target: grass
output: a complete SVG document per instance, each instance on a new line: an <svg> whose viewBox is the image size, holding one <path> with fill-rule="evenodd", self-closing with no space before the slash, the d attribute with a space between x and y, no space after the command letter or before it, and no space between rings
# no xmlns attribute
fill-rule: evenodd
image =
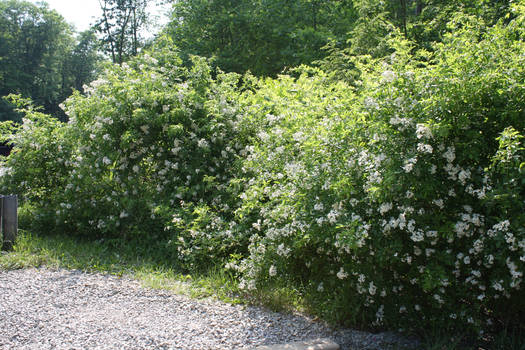
<svg viewBox="0 0 525 350"><path fill-rule="evenodd" d="M211 266L209 270L199 274L188 275L179 271L176 265L155 253L155 245L150 242L143 244L134 243L128 244L113 240L99 240L95 241L62 235L42 235L32 234L21 230L12 251L8 253L2 252L0 259L0 270L8 270L35 267L45 267L53 269L63 268L73 270L80 270L90 273L102 273L133 278L141 282L142 286L160 289L164 289L196 298L204 298L211 297L232 303L242 303L243 299L239 295L239 291L233 277L217 267Z"/></svg>
<svg viewBox="0 0 525 350"><path fill-rule="evenodd" d="M124 242L115 240L90 240L61 235L36 235L21 230L12 252L2 252L0 256L0 270L7 270L36 267L59 268L80 270L90 273L102 273L128 277L138 280L145 287L168 290L195 298L214 298L231 303L247 303L263 305L275 311L293 311L297 310L309 313L319 314L319 310L312 309L312 299L317 306L323 305L323 300L318 300L284 284L279 286L268 286L250 295L242 294L234 277L217 266L212 266L205 272L188 274L181 272L175 263L164 250L161 242ZM439 330L432 330L422 336L422 349L429 350L525 350L525 334L504 328L499 334L487 335L484 339L475 342L459 338L453 338L448 334Z"/></svg>

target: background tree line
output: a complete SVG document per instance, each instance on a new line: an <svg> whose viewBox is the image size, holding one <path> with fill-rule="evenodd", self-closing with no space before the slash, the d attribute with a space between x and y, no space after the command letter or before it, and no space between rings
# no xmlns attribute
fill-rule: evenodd
<svg viewBox="0 0 525 350"><path fill-rule="evenodd" d="M275 76L282 71L304 64L315 64L332 73L338 79L352 80L358 72L353 69L352 56L367 55L376 58L388 55L392 52L387 40L393 33L410 40L418 48L428 49L447 32L447 24L456 12L477 17L488 25L500 19L508 10L511 0L330 0L164 0L157 3L171 4L170 20L160 33L171 38L188 64L193 54L210 58L222 71L242 73L249 71L258 76ZM102 13L90 30L78 33L56 12L43 3L38 5L19 0L0 0L0 97L14 93L30 98L46 112L63 120L67 118L59 106L74 90L82 91L82 86L95 78L98 66L104 61L122 64L148 44L144 38L150 19L146 10L148 1L142 0L104 0L100 2ZM19 120L18 116L9 102L0 100L0 120Z"/></svg>
<svg viewBox="0 0 525 350"><path fill-rule="evenodd" d="M18 94L32 99L35 104L42 107L45 112L55 116L61 120L66 120L66 116L59 105L76 90L82 91L83 85L93 80L97 74L97 69L105 60L120 64L130 57L138 53L144 42L140 32L146 21L146 0L101 0L102 15L89 30L77 34L63 17L43 2L36 5L27 1L13 0L0 0L0 96L4 97L10 94ZM20 117L14 109L13 105L5 99L0 99L0 120L14 120L19 121Z"/></svg>
<svg viewBox="0 0 525 350"><path fill-rule="evenodd" d="M36 105L42 106L46 112L54 115L61 119L66 117L58 105L72 93L72 89L81 89L83 85L94 77L96 64L99 59L97 39L93 31L88 31L74 35L73 30L57 12L50 9L46 4L36 5L27 2L15 0L0 1L0 96L5 96L9 94L20 94L25 97L30 97ZM0 103L0 120L18 120L19 117L10 103L2 99Z"/></svg>
<svg viewBox="0 0 525 350"><path fill-rule="evenodd" d="M490 25L506 14L511 1L507 0L356 0L186 0L174 2L171 20L165 31L182 51L183 56L198 55L215 58L215 64L224 70L242 73L248 70L257 75L274 76L284 69L306 64L318 63L327 69L347 68L348 60L337 59L343 56L368 54L375 58L387 55L392 52L387 43L389 35L396 32L417 44L419 48L429 49L433 42L440 41L447 30L447 24L456 12L478 17Z"/></svg>

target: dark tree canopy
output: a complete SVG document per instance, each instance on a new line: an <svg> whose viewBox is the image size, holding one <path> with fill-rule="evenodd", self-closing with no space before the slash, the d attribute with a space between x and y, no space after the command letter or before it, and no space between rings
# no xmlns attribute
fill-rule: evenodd
<svg viewBox="0 0 525 350"><path fill-rule="evenodd" d="M242 73L248 70L257 75L274 76L284 69L327 59L333 64L341 55L358 55L367 54L373 57L382 57L392 52L387 42L392 33L398 33L422 48L430 49L433 42L439 42L447 29L447 24L457 12L478 17L491 24L508 12L510 0L384 0L334 0L330 1L312 0L174 0L171 21L165 30L172 37L184 56L197 55L214 58L217 66L224 70Z"/></svg>
<svg viewBox="0 0 525 350"><path fill-rule="evenodd" d="M290 0L258 0L254 1L242 0L186 0L174 2L171 23L165 28L184 55L199 55L207 57L215 57L217 65L226 71L243 72L248 70L257 75L274 75L286 68L309 63L322 57L323 53L320 49L331 39L340 39L346 34L348 23L355 21L355 11L351 1Z"/></svg>
<svg viewBox="0 0 525 350"><path fill-rule="evenodd" d="M77 44L72 29L56 11L50 9L46 3L35 5L26 1L12 0L1 0L0 8L0 96L5 96L9 94L18 94L33 100L35 104L43 107L46 112L61 118L65 118L63 111L59 108L59 104L72 93L72 88L78 88L92 79L96 61L95 48L93 44L93 38L86 34L81 34ZM0 120L9 120L18 118L11 105L4 100L0 101Z"/></svg>
<svg viewBox="0 0 525 350"><path fill-rule="evenodd" d="M91 81L95 78L96 69L98 64L101 60L101 56L99 52L100 44L93 29L91 29L86 31L79 33L77 37L77 42L69 57L68 64L69 71L73 73L72 75L73 81L70 83L75 90L82 91L83 89L83 85Z"/></svg>

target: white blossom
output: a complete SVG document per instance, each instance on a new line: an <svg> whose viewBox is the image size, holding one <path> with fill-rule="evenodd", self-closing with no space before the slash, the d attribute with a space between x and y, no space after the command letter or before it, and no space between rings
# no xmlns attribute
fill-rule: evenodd
<svg viewBox="0 0 525 350"><path fill-rule="evenodd" d="M418 139L426 138L427 139L432 138L432 134L431 129L427 126L423 124L419 124L419 122L416 126L416 135Z"/></svg>
<svg viewBox="0 0 525 350"><path fill-rule="evenodd" d="M201 148L208 148L209 146L208 142L204 139L200 139L198 142L198 147Z"/></svg>
<svg viewBox="0 0 525 350"><path fill-rule="evenodd" d="M385 70L382 74L383 81L388 82L393 82L396 78L396 73L390 70Z"/></svg>
<svg viewBox="0 0 525 350"><path fill-rule="evenodd" d="M347 278L348 277L348 273L345 272L343 268L344 267L341 267L337 274L337 277L342 280L343 279Z"/></svg>
<svg viewBox="0 0 525 350"><path fill-rule="evenodd" d="M149 125L144 125L140 126L140 128L144 134L147 134L145 135L149 134Z"/></svg>
<svg viewBox="0 0 525 350"><path fill-rule="evenodd" d="M389 211L393 208L393 204L391 203L382 203L379 208L379 211L381 215L383 215Z"/></svg>
<svg viewBox="0 0 525 350"><path fill-rule="evenodd" d="M429 153L429 154L433 152L433 148L432 146L428 144L418 143L417 146L417 151L421 153Z"/></svg>
<svg viewBox="0 0 525 350"><path fill-rule="evenodd" d="M445 208L444 207L444 201L441 199L435 199L437 200L433 200L432 202L441 209Z"/></svg>
<svg viewBox="0 0 525 350"><path fill-rule="evenodd" d="M377 312L376 313L376 324L381 324L383 320L384 316L384 305L381 305Z"/></svg>
<svg viewBox="0 0 525 350"><path fill-rule="evenodd" d="M372 281L371 283L370 281L369 288L369 294L371 295L375 295L377 290L377 288Z"/></svg>
<svg viewBox="0 0 525 350"><path fill-rule="evenodd" d="M450 163L454 161L455 157L455 151L453 147L448 147L446 152L441 155Z"/></svg>
<svg viewBox="0 0 525 350"><path fill-rule="evenodd" d="M413 168L417 161L417 158L411 158L407 160L402 168L406 173L410 173L413 169Z"/></svg>

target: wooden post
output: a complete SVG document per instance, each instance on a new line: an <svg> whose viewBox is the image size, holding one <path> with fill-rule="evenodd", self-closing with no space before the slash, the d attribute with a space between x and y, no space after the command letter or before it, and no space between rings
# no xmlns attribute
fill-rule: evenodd
<svg viewBox="0 0 525 350"><path fill-rule="evenodd" d="M8 196L2 196L1 201L2 202L1 209L1 222L3 237L3 244L2 249L7 251L12 249L16 239L18 226L18 220L17 216L18 202L16 195L10 195Z"/></svg>
<svg viewBox="0 0 525 350"><path fill-rule="evenodd" d="M3 248L4 237L3 228L3 195L0 195L0 238L1 250L5 250Z"/></svg>

